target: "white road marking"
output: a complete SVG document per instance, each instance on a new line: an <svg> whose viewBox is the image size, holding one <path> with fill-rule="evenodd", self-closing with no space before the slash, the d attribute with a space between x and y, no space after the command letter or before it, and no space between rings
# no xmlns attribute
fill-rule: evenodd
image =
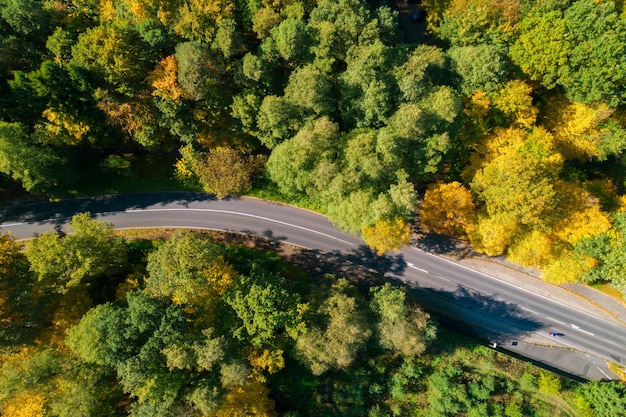
<svg viewBox="0 0 626 417"><path fill-rule="evenodd" d="M164 211L187 211L210 212L230 214L254 218L280 224L313 233L353 246L354 244L331 235L311 229L293 224L269 218L252 214L233 211L226 210L206 209L178 208L173 208L171 209L133 209L125 210L126 213L139 213L149 211L157 212Z"/></svg>
<svg viewBox="0 0 626 417"><path fill-rule="evenodd" d="M574 325L576 324L571 324L572 328L573 328L581 332L588 334L592 336L595 336L594 333L592 333L588 331L581 329L580 326Z"/></svg>
<svg viewBox="0 0 626 417"><path fill-rule="evenodd" d="M567 308L571 309L583 314L596 318L605 320L603 318L595 314L577 308L571 305L562 302L555 299L530 290L520 286L516 285L505 280L475 269L473 269L465 265L446 258L412 246L410 248L416 251L421 252L454 265L481 275L501 283L508 286L516 288L527 293L531 294ZM622 326L610 321L605 321L605 323L610 325L617 326L621 328Z"/></svg>
<svg viewBox="0 0 626 417"><path fill-rule="evenodd" d="M5 227L9 227L16 226L24 224L25 223L9 223L5 224L0 224L0 228Z"/></svg>
<svg viewBox="0 0 626 417"><path fill-rule="evenodd" d="M410 262L406 262L408 267L424 272L430 274L430 272L426 270L416 266L412 263Z"/></svg>

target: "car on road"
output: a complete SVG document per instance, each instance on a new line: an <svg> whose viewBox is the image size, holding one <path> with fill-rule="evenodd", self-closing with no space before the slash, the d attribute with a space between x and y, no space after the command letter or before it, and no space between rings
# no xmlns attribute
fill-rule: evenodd
<svg viewBox="0 0 626 417"><path fill-rule="evenodd" d="M551 332L550 335L550 336L555 337L561 337L565 335L562 333Z"/></svg>
<svg viewBox="0 0 626 417"><path fill-rule="evenodd" d="M423 22L425 19L425 12L421 11L417 11L419 12L412 13L410 16L411 23L412 22L414 23L419 22Z"/></svg>

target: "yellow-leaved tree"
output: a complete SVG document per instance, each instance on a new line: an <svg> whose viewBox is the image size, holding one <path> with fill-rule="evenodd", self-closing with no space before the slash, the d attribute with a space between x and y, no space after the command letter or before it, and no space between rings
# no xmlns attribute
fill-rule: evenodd
<svg viewBox="0 0 626 417"><path fill-rule="evenodd" d="M2 417L43 417L45 410L45 398L43 394L32 390L23 390L14 397L5 402L2 408Z"/></svg>
<svg viewBox="0 0 626 417"><path fill-rule="evenodd" d="M537 109L533 106L531 92L532 94L532 88L522 80L511 80L504 85L504 87L494 93L493 102L493 106L505 115L511 125L523 128L530 129L535 124L537 117Z"/></svg>
<svg viewBox="0 0 626 417"><path fill-rule="evenodd" d="M424 196L424 201L420 211L421 225L426 230L431 230L438 233L461 237L466 235L468 227L473 221L475 206L470 191L465 188L461 183L455 181L450 183L437 183L429 186Z"/></svg>
<svg viewBox="0 0 626 417"><path fill-rule="evenodd" d="M616 112L603 103L588 104L567 102L564 98L556 98L548 103L544 124L550 130L554 137L561 153L568 159L586 160L590 158L597 158L603 161L609 154L621 153L625 146L626 136L623 125L615 116Z"/></svg>
<svg viewBox="0 0 626 417"><path fill-rule="evenodd" d="M225 400L218 411L212 416L217 417L269 417L276 416L275 408L273 400L269 396L269 389L263 384L254 380L249 380L242 386L238 385L232 388L226 396Z"/></svg>
<svg viewBox="0 0 626 417"><path fill-rule="evenodd" d="M549 233L542 231L534 230L517 239L513 242L508 251L508 259L515 263L519 264L525 267L541 268L556 258L553 251L554 239Z"/></svg>
<svg viewBox="0 0 626 417"><path fill-rule="evenodd" d="M367 245L379 255L383 255L386 251L397 250L404 246L408 245L410 240L410 225L406 223L403 219L398 217L391 220L378 220L373 226L365 226L362 231L362 238Z"/></svg>

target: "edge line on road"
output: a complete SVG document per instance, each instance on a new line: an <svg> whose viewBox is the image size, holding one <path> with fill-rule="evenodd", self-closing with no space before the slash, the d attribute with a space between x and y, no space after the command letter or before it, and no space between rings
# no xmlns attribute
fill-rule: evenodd
<svg viewBox="0 0 626 417"><path fill-rule="evenodd" d="M579 312L598 319L605 320L604 318L592 313L585 311L564 303L553 298L545 296L537 292L534 292L530 290L494 276L467 266L460 263L418 248L411 246L411 248L415 250L443 260L447 262L458 266L467 270L472 271L481 275L497 281L509 286L519 289L527 293L535 295L544 299ZM610 321L606 321L614 326L624 327ZM531 277L529 278L536 279Z"/></svg>
<svg viewBox="0 0 626 417"><path fill-rule="evenodd" d="M124 213L154 212L165 211L187 211L208 212L212 212L229 214L254 218L271 222L302 230L329 238L353 246L354 244L337 237L305 227L265 217L242 212L230 211L231 210L210 209L185 208L167 208L163 209L135 209L125 210Z"/></svg>

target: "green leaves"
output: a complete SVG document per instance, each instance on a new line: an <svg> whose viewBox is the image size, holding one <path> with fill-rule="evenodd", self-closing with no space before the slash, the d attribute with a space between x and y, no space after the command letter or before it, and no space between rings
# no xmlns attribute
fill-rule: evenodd
<svg viewBox="0 0 626 417"><path fill-rule="evenodd" d="M31 242L26 253L32 269L39 278L58 291L64 291L70 287L75 286L89 278L93 278L101 276L109 276L122 272L127 266L127 250L121 239L114 236L111 225L100 221L90 220L90 213L83 213L73 217L70 223L70 234L62 237L57 233L52 231L43 234Z"/></svg>
<svg viewBox="0 0 626 417"><path fill-rule="evenodd" d="M303 329L303 324L299 312L299 297L295 294L291 294L285 288L285 279L275 274L269 273L253 266L249 276L245 276L230 290L226 294L225 299L228 304L236 313L240 326L233 329L233 335L240 340L245 341L258 348L280 346L285 343L284 339L285 334L295 339Z"/></svg>

